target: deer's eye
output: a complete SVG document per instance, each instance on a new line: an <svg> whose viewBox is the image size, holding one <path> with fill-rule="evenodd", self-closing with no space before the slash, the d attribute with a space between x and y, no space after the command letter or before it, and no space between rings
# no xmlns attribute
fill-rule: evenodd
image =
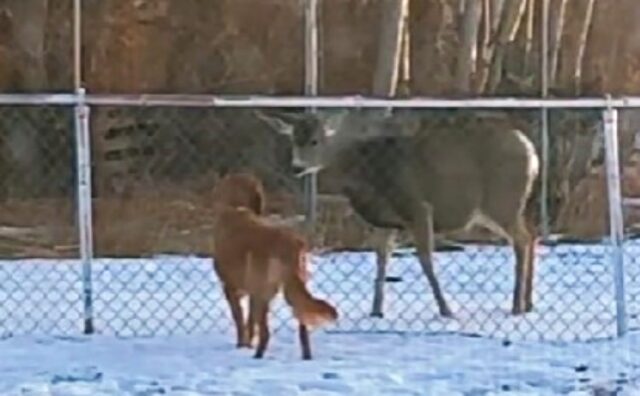
<svg viewBox="0 0 640 396"><path fill-rule="evenodd" d="M311 140L310 144L312 145L310 146L317 146L319 142L318 139L315 139Z"/></svg>

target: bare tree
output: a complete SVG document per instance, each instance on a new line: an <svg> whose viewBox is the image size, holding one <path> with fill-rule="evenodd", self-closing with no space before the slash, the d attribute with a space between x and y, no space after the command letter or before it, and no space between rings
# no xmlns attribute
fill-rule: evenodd
<svg viewBox="0 0 640 396"><path fill-rule="evenodd" d="M585 0L583 1L569 2L565 15L566 32L563 36L560 51L556 74L556 85L575 95L579 94L582 77L583 62L587 43L588 33L591 26L595 1L593 0Z"/></svg>
<svg viewBox="0 0 640 396"><path fill-rule="evenodd" d="M48 10L48 0L21 0L5 2L4 12L10 17L9 37L13 51L18 80L16 86L21 90L30 92L46 90L47 82L45 63L45 33ZM16 184L16 193L21 195L29 191L36 183L42 167L37 138L37 134L32 132L33 125L20 122L14 122L9 125L5 125L7 146L11 154L11 162L18 174L22 174L28 179Z"/></svg>
<svg viewBox="0 0 640 396"><path fill-rule="evenodd" d="M48 0L22 0L6 2L5 8L11 16L11 34L18 58L18 62L22 73L22 89L29 91L44 90L46 85L45 50L45 33L48 10Z"/></svg>
<svg viewBox="0 0 640 396"><path fill-rule="evenodd" d="M555 83L557 78L558 62L559 54L561 46L563 33L567 0L557 0L557 1L550 3L555 6L550 7L549 20L549 62L549 83L552 87Z"/></svg>
<svg viewBox="0 0 640 396"><path fill-rule="evenodd" d="M490 7L489 12L490 10L491 29L496 32L500 24L502 13L504 6L505 0L488 0Z"/></svg>
<svg viewBox="0 0 640 396"><path fill-rule="evenodd" d="M504 3L501 13L501 18L492 42L494 49L488 52L491 54L490 61L486 63L479 82L479 87L481 92L494 92L502 78L502 71L507 45L513 41L519 28L526 6L527 0L514 0Z"/></svg>
<svg viewBox="0 0 640 396"><path fill-rule="evenodd" d="M536 0L528 0L526 11L526 19L525 42L523 71L525 78L529 75L531 70L530 69L533 63L533 51L532 53L533 45L534 22L535 12L535 6Z"/></svg>
<svg viewBox="0 0 640 396"><path fill-rule="evenodd" d="M483 25L482 42L479 50L480 54L478 58L478 66L475 78L475 92L481 92L484 88L488 75L488 71L492 60L495 47L495 42L494 37L499 26L502 9L504 3L503 0L483 0L482 21Z"/></svg>
<svg viewBox="0 0 640 396"><path fill-rule="evenodd" d="M448 89L448 85L452 74L448 66L455 60L454 53L448 49L452 44L449 35L453 36L452 19L453 7L450 6L449 1L441 0L432 1L412 0L410 4L409 23L410 39L410 57L412 74L411 79L411 94L436 94L444 88Z"/></svg>
<svg viewBox="0 0 640 396"><path fill-rule="evenodd" d="M483 5L481 1L475 0L466 0L462 22L461 36L460 41L461 43L458 55L455 82L456 90L460 93L471 93L471 82L475 69L477 54L477 48L479 28L482 12Z"/></svg>
<svg viewBox="0 0 640 396"><path fill-rule="evenodd" d="M381 3L381 12L382 18L380 28L379 47L373 85L373 91L374 95L387 96L394 96L397 88L399 73L399 68L402 50L402 38L405 25L407 21L408 5L408 0L392 1Z"/></svg>
<svg viewBox="0 0 640 396"><path fill-rule="evenodd" d="M587 43L587 38L589 30L590 29L593 16L593 12L595 0L586 0L584 4L585 5L584 16L579 36L576 58L573 71L574 91L576 95L580 94L582 75L582 66Z"/></svg>

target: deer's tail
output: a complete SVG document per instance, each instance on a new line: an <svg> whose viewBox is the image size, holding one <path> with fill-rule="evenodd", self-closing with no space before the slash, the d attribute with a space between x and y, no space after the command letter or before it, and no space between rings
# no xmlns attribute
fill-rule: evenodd
<svg viewBox="0 0 640 396"><path fill-rule="evenodd" d="M338 317L337 310L330 304L324 300L315 298L311 295L306 286L306 262L304 252L301 251L294 266L288 268L287 275L284 282L284 293L285 301L292 307L294 315L300 323L310 328L315 328L336 321Z"/></svg>

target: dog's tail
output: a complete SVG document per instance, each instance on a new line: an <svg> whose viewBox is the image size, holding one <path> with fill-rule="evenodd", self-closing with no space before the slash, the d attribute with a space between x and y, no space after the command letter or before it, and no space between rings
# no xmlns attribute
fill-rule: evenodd
<svg viewBox="0 0 640 396"><path fill-rule="evenodd" d="M306 260L304 251L300 251L295 263L286 269L287 274L284 283L284 293L285 301L292 307L294 315L300 323L310 328L315 328L336 321L338 317L337 310L330 304L324 300L315 298L311 295L306 286Z"/></svg>

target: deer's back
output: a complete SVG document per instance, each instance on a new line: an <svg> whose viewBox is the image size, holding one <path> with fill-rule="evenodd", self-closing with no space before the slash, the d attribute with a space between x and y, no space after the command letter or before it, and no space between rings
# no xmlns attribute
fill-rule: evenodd
<svg viewBox="0 0 640 396"><path fill-rule="evenodd" d="M518 212L530 189L530 148L517 131L455 131L432 131L420 137L382 137L360 142L345 150L338 163L344 176L345 191L360 214L373 225L401 228L412 217L417 205L427 201L434 209L434 224L437 229L455 229L464 226L476 212L493 212L502 207L511 212ZM494 213L486 213L492 217Z"/></svg>

